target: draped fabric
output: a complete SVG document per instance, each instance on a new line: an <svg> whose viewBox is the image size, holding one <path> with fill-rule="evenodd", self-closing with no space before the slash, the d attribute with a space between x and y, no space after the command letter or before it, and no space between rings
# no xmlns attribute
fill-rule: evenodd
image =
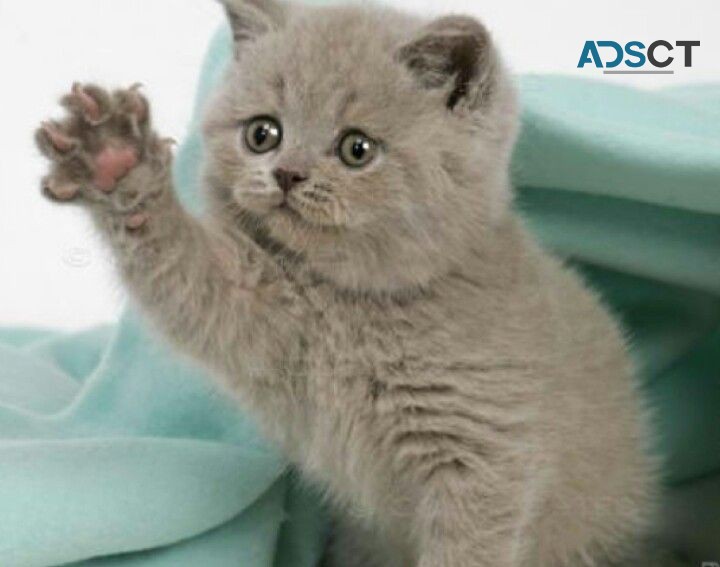
<svg viewBox="0 0 720 567"><path fill-rule="evenodd" d="M212 385L204 373L155 338L139 316L129 311L117 325L70 335L14 328L0 332L0 565L7 567L42 567L66 564L108 566L309 567L317 563L326 530L319 499L287 467L284 461L258 434L251 421ZM550 76L526 76L519 80L523 105L523 129L513 165L518 194L517 207L547 246L577 265L626 325L639 367L643 390L654 408L658 447L666 459L668 539L704 559L720 558L720 370L720 84L649 92L611 86L607 83ZM212 41L200 80L196 118L176 162L176 179L181 197L189 208L198 209L202 144L198 125L203 105L231 56L230 34L223 29Z"/></svg>

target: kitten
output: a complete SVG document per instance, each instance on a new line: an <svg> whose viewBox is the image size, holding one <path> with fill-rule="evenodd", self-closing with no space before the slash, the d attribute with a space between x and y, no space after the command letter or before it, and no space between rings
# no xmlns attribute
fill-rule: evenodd
<svg viewBox="0 0 720 567"><path fill-rule="evenodd" d="M386 9L365 6L299 7L268 0L226 0L237 55L209 110L205 127L208 212L201 222L185 212L174 195L169 144L152 131L149 104L136 88L111 93L96 86L76 85L63 102L70 115L65 121L45 123L35 137L53 165L43 187L53 200L84 202L115 253L125 282L144 312L179 349L205 363L257 418L267 434L307 476L325 487L338 517L325 564L340 567L552 567L609 564L628 552L651 521L656 489L654 460L646 454L646 428L622 334L598 301L573 272L540 249L511 208L509 163L518 125L514 89L486 29L472 17L452 16L426 22Z"/></svg>

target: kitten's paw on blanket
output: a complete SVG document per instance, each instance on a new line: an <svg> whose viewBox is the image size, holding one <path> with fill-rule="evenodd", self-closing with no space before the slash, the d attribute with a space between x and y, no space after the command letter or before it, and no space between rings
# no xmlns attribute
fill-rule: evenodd
<svg viewBox="0 0 720 567"><path fill-rule="evenodd" d="M136 231L143 227L150 218L146 205L157 196L157 187L163 185L153 182L160 175L168 174L171 157L172 140L162 139L151 130L150 104L141 93L139 83L127 89L110 92L96 86L76 83L61 102L68 114L63 121L45 121L38 130L35 137L39 149L52 163L51 171L43 180L43 193L54 201L68 202L81 200L92 204L103 205L103 210L123 216L127 230Z"/></svg>

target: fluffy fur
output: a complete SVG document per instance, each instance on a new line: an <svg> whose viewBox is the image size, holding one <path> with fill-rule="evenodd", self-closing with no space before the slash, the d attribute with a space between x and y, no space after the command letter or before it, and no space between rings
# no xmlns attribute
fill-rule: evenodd
<svg viewBox="0 0 720 567"><path fill-rule="evenodd" d="M174 198L167 146L152 132L147 103L135 90L113 93L78 85L65 101L71 115L64 123L46 124L37 134L39 145L54 163L45 191L56 200L85 202L114 250L126 284L145 313L179 349L203 362L255 417L303 473L326 488L338 519L325 564L336 567L569 567L607 565L628 553L650 522L655 495L654 462L647 456L644 420L621 331L572 270L537 247L512 210L508 167L518 122L513 88L486 29L474 19L454 15L429 22L377 7L292 7L269 0L226 0L236 44L236 59L211 106L206 120L208 213L202 221L187 214ZM258 156L242 145L242 125L259 114L281 121L285 135L277 150ZM378 140L378 158L362 169L349 169L337 157L338 138L354 127ZM272 176L277 168L303 173L305 180L285 195Z"/></svg>

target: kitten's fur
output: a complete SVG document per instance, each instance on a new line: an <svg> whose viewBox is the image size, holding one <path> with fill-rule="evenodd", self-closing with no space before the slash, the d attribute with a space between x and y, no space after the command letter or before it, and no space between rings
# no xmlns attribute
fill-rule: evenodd
<svg viewBox="0 0 720 567"><path fill-rule="evenodd" d="M236 60L209 111L206 127L209 214L203 223L184 213L174 196L165 147L152 132L140 99L89 88L65 99L73 114L65 124L46 125L38 134L39 145L56 162L45 188L59 200L82 196L117 254L125 281L143 310L179 348L207 364L257 418L268 434L306 475L326 487L338 516L326 563L338 567L545 567L605 565L628 552L650 521L655 493L654 464L645 451L645 425L619 328L574 273L539 248L512 211L508 168L518 122L514 91L484 27L471 18L453 16L427 23L379 7L290 7L271 0L225 0L236 39ZM348 169L333 152L333 143L346 128L359 128L383 142L380 157L363 170ZM242 145L239 121L270 114L283 122L285 137L278 150L258 157ZM138 161L123 167L115 188L92 188L102 167L101 148L133 147ZM276 208L283 196L270 173L278 166L302 171L310 178L288 195L292 212Z"/></svg>

